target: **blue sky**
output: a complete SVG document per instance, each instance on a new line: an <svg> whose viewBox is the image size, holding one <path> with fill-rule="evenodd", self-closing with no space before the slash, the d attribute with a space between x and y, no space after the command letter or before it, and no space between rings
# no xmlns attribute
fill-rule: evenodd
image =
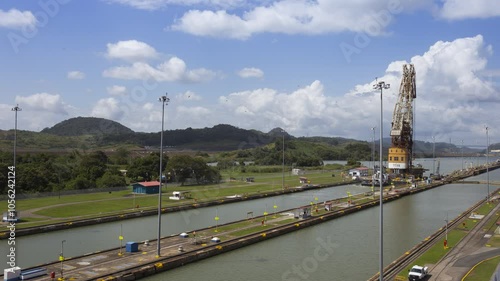
<svg viewBox="0 0 500 281"><path fill-rule="evenodd" d="M467 144L485 143L485 126L489 126L491 142L500 142L498 131L500 91L500 60L496 54L500 46L500 5L494 0L360 0L356 1L254 0L96 0L90 1L66 0L15 1L0 1L0 129L13 129L15 115L10 109L19 103L19 129L38 131L71 117L92 116L115 120L136 131L155 132L161 130L161 105L157 98L167 92L171 100L166 109L166 129L211 127L220 123L264 131L280 126L294 136L337 136L371 140L371 127L379 127L380 94L371 90L376 78L392 85L384 94L384 136L388 135L404 63L414 63L417 74L416 138L425 141L450 141L459 144L463 138Z"/></svg>

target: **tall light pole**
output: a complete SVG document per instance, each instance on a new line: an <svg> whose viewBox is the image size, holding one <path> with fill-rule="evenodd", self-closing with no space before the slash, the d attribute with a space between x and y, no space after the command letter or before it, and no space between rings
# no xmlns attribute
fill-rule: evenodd
<svg viewBox="0 0 500 281"><path fill-rule="evenodd" d="M479 153L476 153L476 166L479 167ZM476 143L477 146L478 144L479 143L477 139L476 139L475 143Z"/></svg>
<svg viewBox="0 0 500 281"><path fill-rule="evenodd" d="M487 183L487 202L489 202L490 193L489 188L489 140L488 129L489 129L486 125L485 130L486 128L486 137L487 141L486 152L486 165Z"/></svg>
<svg viewBox="0 0 500 281"><path fill-rule="evenodd" d="M158 258L160 255L160 251L161 247L160 248L161 232L161 208L162 202L161 198L162 194L162 183L163 179L162 175L163 171L163 162L162 164L163 156L163 142L164 122L164 118L165 104L169 102L169 98L167 98L167 94L165 95L160 97L159 100L162 104L162 124L160 146L160 156L159 179L160 185L159 183L158 200L158 226L157 249L157 254ZM165 178L165 186L167 183L167 178Z"/></svg>
<svg viewBox="0 0 500 281"><path fill-rule="evenodd" d="M433 157L432 155L433 161L433 168L432 173L434 176L435 172L435 136L432 137L433 141Z"/></svg>
<svg viewBox="0 0 500 281"><path fill-rule="evenodd" d="M373 173L375 173L375 163L374 165L375 159L375 154L374 156L375 152L375 127L372 127L371 130L373 131L372 144L372 155L371 157L372 159ZM373 180L372 181L373 183Z"/></svg>
<svg viewBox="0 0 500 281"><path fill-rule="evenodd" d="M15 168L16 164L16 159L17 141L17 129L18 111L19 111L23 110L17 105L11 110L15 112L15 121L14 138L14 142L13 159L13 165Z"/></svg>
<svg viewBox="0 0 500 281"><path fill-rule="evenodd" d="M448 234L448 211L446 214L446 218L445 220L446 224L445 233L445 242L447 246Z"/></svg>
<svg viewBox="0 0 500 281"><path fill-rule="evenodd" d="M285 167L284 169L285 159L285 132L286 131L282 130L282 189L284 192L284 186L285 188L284 181L284 173Z"/></svg>
<svg viewBox="0 0 500 281"><path fill-rule="evenodd" d="M380 218L379 233L380 237L379 262L380 281L383 281L383 89L389 89L391 84L386 84L382 81L372 86L376 90L380 90L380 149L379 153L380 161L380 169L379 167L380 175L379 179L380 197Z"/></svg>
<svg viewBox="0 0 500 281"><path fill-rule="evenodd" d="M61 243L61 253L59 258L61 262L61 271L60 269L61 276L61 280L64 280L63 269L63 263L65 258L64 257L64 242L66 242L66 240L62 240Z"/></svg>
<svg viewBox="0 0 500 281"><path fill-rule="evenodd" d="M464 170L464 160L463 151L464 145L464 141L462 138L461 142L462 146L461 144L461 156L462 166L462 170Z"/></svg>

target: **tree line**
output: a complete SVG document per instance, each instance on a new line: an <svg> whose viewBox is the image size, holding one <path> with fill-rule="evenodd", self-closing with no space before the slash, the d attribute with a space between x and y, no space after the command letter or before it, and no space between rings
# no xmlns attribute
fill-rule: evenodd
<svg viewBox="0 0 500 281"><path fill-rule="evenodd" d="M123 147L118 147L110 156L100 150L88 152L76 150L66 154L26 153L18 154L16 161L16 192L21 193L54 192L70 189L83 189L125 186L130 182L160 180L160 153L155 152L132 158L129 151ZM298 140L284 140L278 138L269 144L249 149L242 149L230 152L221 152L215 158L200 152L193 156L187 155L163 155L162 164L162 180L183 184L204 184L217 183L221 180L220 170L231 169L236 161L244 168L244 161L251 161L260 166L280 166L284 163L288 167L311 167L323 165L323 160L349 160L354 161L369 160L371 156L371 150L369 144L361 142L347 143L340 147L334 147L323 144L307 142ZM9 167L13 161L11 152L0 152L0 190L3 194L8 188L7 172ZM213 167L206 164L214 159L219 162L217 167ZM126 170L126 174L119 170Z"/></svg>
<svg viewBox="0 0 500 281"><path fill-rule="evenodd" d="M71 190L125 186L130 182L160 180L160 158L159 153L151 153L144 156L131 159L127 150L120 147L111 157L102 151L96 151L85 153L76 150L70 153L60 155L44 153L31 153L17 154L16 161L16 174L15 185L17 193L57 192L63 190ZM184 184L189 181L195 184L217 183L221 178L219 170L214 167L209 167L203 157L194 157L187 155L175 155L170 158L164 155L162 161L163 180ZM0 151L0 193L5 194L8 188L8 182L7 177L9 169L13 162L12 153ZM126 175L122 170L126 170Z"/></svg>

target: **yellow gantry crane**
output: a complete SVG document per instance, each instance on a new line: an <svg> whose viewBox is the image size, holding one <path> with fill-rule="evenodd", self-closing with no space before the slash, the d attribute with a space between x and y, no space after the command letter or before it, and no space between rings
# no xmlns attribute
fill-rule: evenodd
<svg viewBox="0 0 500 281"><path fill-rule="evenodd" d="M416 74L413 64L404 64L398 99L395 106L392 122L392 127L390 132L391 140L391 147L389 148L388 159L388 167L392 173L405 175L408 174L412 174L413 142L413 127L414 125L413 102L416 97L416 85L415 78Z"/></svg>

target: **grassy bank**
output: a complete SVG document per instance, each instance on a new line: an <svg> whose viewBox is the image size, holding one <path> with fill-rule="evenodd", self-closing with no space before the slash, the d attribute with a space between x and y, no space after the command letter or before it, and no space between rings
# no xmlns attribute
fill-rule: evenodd
<svg viewBox="0 0 500 281"><path fill-rule="evenodd" d="M130 189L123 191L73 195L46 197L19 200L15 203L20 211L22 221L16 225L20 228L41 225L84 217L88 218L114 214L119 214L134 211L155 208L158 202L158 195L134 195ZM162 189L163 195L163 206L168 207L183 204L193 204L208 201L223 199L227 196L260 194L282 190L283 178L283 173L233 173L227 172L222 175L226 181L222 183L213 185L191 185L181 186L169 184ZM318 184L337 183L342 181L339 171L320 170L316 171L310 171L305 175L312 184ZM192 199L178 201L168 200L173 191L191 191ZM298 175L285 174L284 179L285 188L290 188L300 186ZM254 178L254 182L245 182L248 176Z"/></svg>

